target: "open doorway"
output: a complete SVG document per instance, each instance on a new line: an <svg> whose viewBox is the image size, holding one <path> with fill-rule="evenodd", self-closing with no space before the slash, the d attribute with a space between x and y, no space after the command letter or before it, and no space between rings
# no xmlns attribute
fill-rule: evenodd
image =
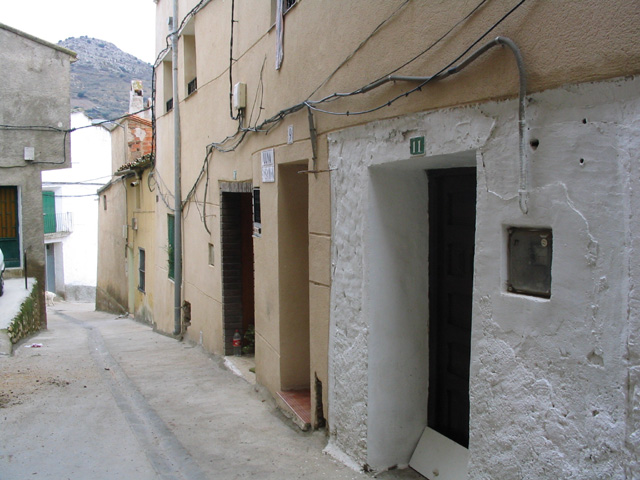
<svg viewBox="0 0 640 480"><path fill-rule="evenodd" d="M416 450L426 430L445 429L438 419L439 415L454 415L449 424L465 427L459 442L468 443L469 404L468 397L469 356L475 216L475 168L467 168L475 163L475 151L413 159L371 166L365 241L363 245L364 313L368 319L367 434L367 463L376 469L409 464L418 471L420 454ZM446 399L437 404L439 410L432 405L433 397L445 398L451 391L449 379L444 372L451 367L463 377L459 382L462 393L448 404ZM438 319L438 310L453 309L456 324L444 327ZM456 327L466 331L449 350L437 349L439 343L458 333ZM464 271L464 280L444 275L448 268L455 272ZM427 450L439 453L437 442L428 439ZM464 248L459 252L458 236L463 237ZM466 469L466 457L455 461ZM467 352L458 357L459 342ZM447 283L447 289L439 289L441 281ZM438 375L447 378L445 382L436 381ZM426 475L433 478L433 469Z"/></svg>
<svg viewBox="0 0 640 480"><path fill-rule="evenodd" d="M238 191L222 191L221 196L221 242L222 268L224 353L231 356L234 352L233 345L233 336L237 330L242 336L255 325L254 302L254 257L253 248L252 189L250 183L235 184Z"/></svg>
<svg viewBox="0 0 640 480"><path fill-rule="evenodd" d="M56 293L56 282L55 269L56 265L55 256L54 244L50 243L45 244L46 254L46 289L47 291Z"/></svg>
<svg viewBox="0 0 640 480"><path fill-rule="evenodd" d="M469 435L469 381L474 250L475 240L475 208L476 186L475 169L446 169L429 172L430 253L429 286L429 301L430 305L429 336L429 426L464 447L468 447Z"/></svg>
<svg viewBox="0 0 640 480"><path fill-rule="evenodd" d="M310 365L309 279L308 185L307 175L297 173L307 168L307 163L280 165L278 175L278 233L280 333L280 374L281 390L278 394L296 414L305 425L310 424L310 412L311 408L310 391L311 378Z"/></svg>
<svg viewBox="0 0 640 480"><path fill-rule="evenodd" d="M469 386L475 234L476 206L476 168L429 170L429 369L428 424L411 459L410 466L429 478L436 472L443 479L466 478L467 472L469 433Z"/></svg>

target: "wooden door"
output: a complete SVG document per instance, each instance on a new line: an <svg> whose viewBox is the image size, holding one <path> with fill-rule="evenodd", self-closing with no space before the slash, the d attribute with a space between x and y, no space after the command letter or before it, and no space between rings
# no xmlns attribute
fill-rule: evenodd
<svg viewBox="0 0 640 480"><path fill-rule="evenodd" d="M430 258L430 317L429 321L430 375L428 423L429 427L464 447L468 447L469 435L469 379L474 253L475 237L476 187L475 167L429 171Z"/></svg>
<svg viewBox="0 0 640 480"><path fill-rule="evenodd" d="M0 248L4 254L5 268L20 267L19 225L18 222L18 211L17 186L0 186Z"/></svg>

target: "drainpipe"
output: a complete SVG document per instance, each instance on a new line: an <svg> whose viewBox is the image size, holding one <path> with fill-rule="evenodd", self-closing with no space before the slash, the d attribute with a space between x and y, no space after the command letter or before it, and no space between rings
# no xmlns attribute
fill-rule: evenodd
<svg viewBox="0 0 640 480"><path fill-rule="evenodd" d="M173 15L171 40L172 56L173 106L174 132L174 173L175 177L174 194L174 308L174 335L181 335L181 329L182 263L182 233L181 216L182 212L181 197L181 154L180 121L178 89L178 0L173 0Z"/></svg>

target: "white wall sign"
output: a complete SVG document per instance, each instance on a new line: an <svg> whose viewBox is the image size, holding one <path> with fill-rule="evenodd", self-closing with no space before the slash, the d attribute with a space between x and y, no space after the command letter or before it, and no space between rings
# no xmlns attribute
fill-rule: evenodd
<svg viewBox="0 0 640 480"><path fill-rule="evenodd" d="M275 182L275 170L274 153L274 149L269 149L261 152L262 174L262 182L267 183L271 182Z"/></svg>

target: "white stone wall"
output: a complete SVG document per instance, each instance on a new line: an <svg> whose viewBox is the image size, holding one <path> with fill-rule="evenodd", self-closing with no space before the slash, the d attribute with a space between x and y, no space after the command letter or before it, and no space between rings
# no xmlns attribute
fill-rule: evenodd
<svg viewBox="0 0 640 480"><path fill-rule="evenodd" d="M98 215L98 197L96 193L100 186L106 184L111 179L111 140L109 131L101 126L91 126L91 120L82 112L71 114L71 128L85 127L71 133L71 168L42 173L43 190L55 190L56 200L56 213L71 212L73 217L73 231L70 235L52 240L62 243L62 256L64 284L64 294L68 300L87 301L94 301L97 281Z"/></svg>
<svg viewBox="0 0 640 480"><path fill-rule="evenodd" d="M332 222L333 226L329 416L332 449L340 449L360 464L378 469L407 464L426 420L426 392L428 388L428 291L428 261L418 253L428 248L426 196L424 169L476 165L478 180L470 390L470 478L626 478L640 476L636 459L640 423L639 402L638 302L634 287L640 265L633 254L639 231L636 216L640 133L640 80L632 78L568 87L529 96L527 112L527 140L538 139L538 148L526 147L530 166L530 209L524 216L518 207L518 171L517 102L513 100L407 116L344 130L329 136L329 151L332 174ZM541 227L553 229L552 298L548 299L512 294L506 290L508 226ZM427 155L409 159L409 137L425 135Z"/></svg>

